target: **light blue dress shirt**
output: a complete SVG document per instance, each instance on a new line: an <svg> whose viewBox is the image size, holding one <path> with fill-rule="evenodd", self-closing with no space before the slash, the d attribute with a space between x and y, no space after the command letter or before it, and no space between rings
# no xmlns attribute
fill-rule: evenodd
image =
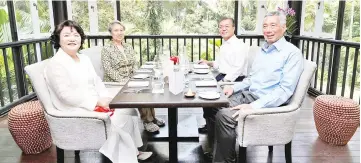
<svg viewBox="0 0 361 163"><path fill-rule="evenodd" d="M285 103L293 94L298 82L300 76L303 71L304 61L301 51L297 47L290 43L286 41L284 37L283 37L276 42L270 45L266 43L262 46L262 50L256 56L252 65L252 69L250 75L241 82L234 85L233 88L234 92L242 91L247 90L259 97L259 99L251 103L252 108L256 109L263 108L277 107Z"/></svg>

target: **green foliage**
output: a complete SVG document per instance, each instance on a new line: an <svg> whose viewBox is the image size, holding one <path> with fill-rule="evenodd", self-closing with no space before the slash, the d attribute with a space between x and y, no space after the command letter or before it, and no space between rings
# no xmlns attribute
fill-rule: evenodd
<svg viewBox="0 0 361 163"><path fill-rule="evenodd" d="M298 29L297 24L297 22L294 16L287 15L286 28L287 26L287 33L291 35L295 33L294 32Z"/></svg>

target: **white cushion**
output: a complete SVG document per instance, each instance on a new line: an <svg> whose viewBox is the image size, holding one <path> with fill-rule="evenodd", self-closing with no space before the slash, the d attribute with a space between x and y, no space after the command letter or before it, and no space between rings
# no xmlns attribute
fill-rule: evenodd
<svg viewBox="0 0 361 163"><path fill-rule="evenodd" d="M101 60L101 52L103 47L101 46L95 46L93 47L81 50L79 53L81 53L87 55L90 59L97 75L103 80L104 72L104 71Z"/></svg>

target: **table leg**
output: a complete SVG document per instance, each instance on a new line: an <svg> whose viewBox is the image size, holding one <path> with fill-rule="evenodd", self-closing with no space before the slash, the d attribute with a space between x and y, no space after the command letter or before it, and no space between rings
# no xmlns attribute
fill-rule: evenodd
<svg viewBox="0 0 361 163"><path fill-rule="evenodd" d="M168 124L169 134L169 161L170 163L174 163L178 162L178 157L177 140L177 133L178 113L178 108L168 108L168 118L169 126Z"/></svg>

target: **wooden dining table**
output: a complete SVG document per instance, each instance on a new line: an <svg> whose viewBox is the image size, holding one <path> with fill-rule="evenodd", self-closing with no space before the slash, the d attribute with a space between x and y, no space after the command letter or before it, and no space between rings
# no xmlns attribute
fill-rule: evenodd
<svg viewBox="0 0 361 163"><path fill-rule="evenodd" d="M178 120L178 108L193 107L202 107L206 108L215 107L226 107L230 104L227 98L222 92L220 86L204 87L196 87L195 82L199 80L209 80L209 78L214 78L211 72L208 74L197 74L191 73L187 75L187 81L189 81L183 92L176 95L169 91L169 86L166 82L164 89L164 93L152 93L152 89L151 85L152 80L151 78L141 79L130 79L127 83L112 100L109 105L112 108L120 109L125 108L168 108L168 137L162 138L162 141L169 141L169 162L174 163L178 162L178 148L177 143L183 141L187 141L187 138L185 137L178 136L177 126ZM215 91L220 93L220 98L211 100L207 99L203 99L199 97L199 93L203 91ZM150 84L146 87L132 88L128 87L128 83L131 81L149 81ZM184 96L184 92L185 94L189 88L196 92L195 98L188 98ZM197 123L193 125L197 128ZM152 74L150 72L150 77Z"/></svg>

